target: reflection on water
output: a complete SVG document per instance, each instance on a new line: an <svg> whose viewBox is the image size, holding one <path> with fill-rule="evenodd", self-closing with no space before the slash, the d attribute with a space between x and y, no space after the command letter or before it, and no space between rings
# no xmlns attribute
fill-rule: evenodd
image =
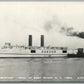
<svg viewBox="0 0 84 84"><path fill-rule="evenodd" d="M81 81L79 80L83 81L84 79L83 80L84 72L84 59L82 58L0 58L0 78L1 78L0 81L40 81L40 82L45 81L51 81L55 82L58 81ZM7 78L3 80L1 77L13 77L12 79L7 79ZM34 77L39 77L39 79L38 80L36 79L34 80ZM73 77L69 79L68 79L65 77ZM77 79L80 77L82 77L82 79ZM48 78L47 77L52 77L48 80Z"/></svg>

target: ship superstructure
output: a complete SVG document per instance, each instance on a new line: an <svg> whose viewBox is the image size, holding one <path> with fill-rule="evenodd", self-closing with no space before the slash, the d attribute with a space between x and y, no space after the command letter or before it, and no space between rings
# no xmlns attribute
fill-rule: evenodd
<svg viewBox="0 0 84 84"><path fill-rule="evenodd" d="M78 50L79 49L69 49L66 47L51 47L49 46L45 47L44 44L44 35L41 35L40 41L41 39L40 44L39 48L38 46L33 46L32 43L32 35L29 35L28 42L28 46L22 46L24 45L20 46L17 45L13 46L15 45L11 45L11 43L5 43L5 44L0 50L0 56L3 57L65 57L69 54L77 54Z"/></svg>

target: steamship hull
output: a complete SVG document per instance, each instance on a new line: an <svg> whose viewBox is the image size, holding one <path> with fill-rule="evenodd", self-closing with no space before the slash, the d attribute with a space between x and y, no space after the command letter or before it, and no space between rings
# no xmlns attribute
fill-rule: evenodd
<svg viewBox="0 0 84 84"><path fill-rule="evenodd" d="M52 50L53 51L53 53L52 52L51 53L47 53L47 51L50 52L50 50L49 51L48 50L44 50L44 53L43 50L35 50L35 52L32 53L31 51L33 50L23 50L24 49L18 51L18 49L15 50L9 49L9 50L6 50L5 49L3 50L3 49L0 50L0 57L33 57L34 58L34 57L66 57L67 56L67 53L62 53L62 51L58 50L58 51L56 50L58 52L54 53L55 50ZM34 50L33 51L34 51ZM45 52L46 51L46 52Z"/></svg>
<svg viewBox="0 0 84 84"><path fill-rule="evenodd" d="M32 58L37 57L39 58L40 57L66 57L68 55L66 54L28 54L16 53L0 53L0 57L34 57Z"/></svg>

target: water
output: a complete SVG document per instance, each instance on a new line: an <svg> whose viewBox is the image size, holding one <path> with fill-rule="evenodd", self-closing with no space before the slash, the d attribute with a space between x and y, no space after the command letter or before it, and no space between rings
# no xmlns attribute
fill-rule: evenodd
<svg viewBox="0 0 84 84"><path fill-rule="evenodd" d="M70 81L75 81L73 82L82 81L80 82L84 81L84 59L82 58L0 58L0 80L1 82L6 81L12 82L10 81L17 82L15 81L20 82L22 81L27 82L32 82L30 81L37 82L57 82L61 81L59 82L63 81L61 82Z"/></svg>

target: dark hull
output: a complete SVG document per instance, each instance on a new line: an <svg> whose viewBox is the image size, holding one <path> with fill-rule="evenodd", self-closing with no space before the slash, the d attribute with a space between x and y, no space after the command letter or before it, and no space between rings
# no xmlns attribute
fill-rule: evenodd
<svg viewBox="0 0 84 84"><path fill-rule="evenodd" d="M84 53L80 54L67 54L67 57L78 58L82 58L80 57L84 58Z"/></svg>

